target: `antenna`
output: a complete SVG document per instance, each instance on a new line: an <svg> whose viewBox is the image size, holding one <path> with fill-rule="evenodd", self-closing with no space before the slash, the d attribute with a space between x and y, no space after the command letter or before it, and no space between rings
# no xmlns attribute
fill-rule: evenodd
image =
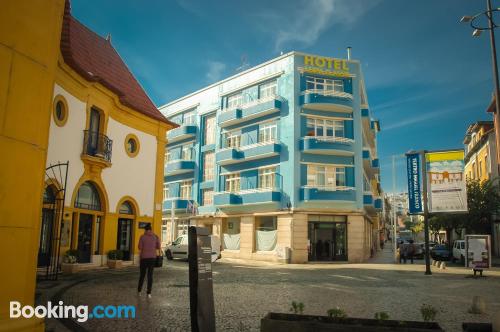
<svg viewBox="0 0 500 332"><path fill-rule="evenodd" d="M247 56L246 54L242 54L241 59L241 65L235 69L236 72L240 72L245 70L249 68L250 66L247 60Z"/></svg>

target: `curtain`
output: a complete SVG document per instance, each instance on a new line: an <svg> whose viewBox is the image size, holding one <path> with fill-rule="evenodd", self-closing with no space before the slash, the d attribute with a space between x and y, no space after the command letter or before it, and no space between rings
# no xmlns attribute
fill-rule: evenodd
<svg viewBox="0 0 500 332"><path fill-rule="evenodd" d="M256 243L257 251L270 251L274 250L277 242L277 230L269 231L263 231L257 230L256 232L256 236L257 240Z"/></svg>
<svg viewBox="0 0 500 332"><path fill-rule="evenodd" d="M240 248L240 234L225 234L227 233L223 234L224 243L224 247L225 249L234 250L239 250Z"/></svg>

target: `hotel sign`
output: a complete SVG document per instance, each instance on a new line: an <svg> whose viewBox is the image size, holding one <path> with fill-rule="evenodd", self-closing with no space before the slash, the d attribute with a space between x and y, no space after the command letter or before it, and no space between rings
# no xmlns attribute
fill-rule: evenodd
<svg viewBox="0 0 500 332"><path fill-rule="evenodd" d="M423 211L421 192L421 186L420 163L420 157L419 153L406 154L407 158L407 169L408 187L409 209L410 214L415 214L422 213Z"/></svg>
<svg viewBox="0 0 500 332"><path fill-rule="evenodd" d="M304 55L304 71L310 73L325 75L337 76L344 77L350 77L349 69L348 65L347 60L343 59L329 58L316 56L312 56Z"/></svg>

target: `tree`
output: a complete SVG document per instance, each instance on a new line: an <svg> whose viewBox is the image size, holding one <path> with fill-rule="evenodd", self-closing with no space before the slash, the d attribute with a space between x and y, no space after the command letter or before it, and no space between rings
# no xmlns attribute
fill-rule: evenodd
<svg viewBox="0 0 500 332"><path fill-rule="evenodd" d="M423 231L424 227L424 225L423 223L417 215L415 222L410 218L406 218L404 221L405 229L411 231L413 235Z"/></svg>
<svg viewBox="0 0 500 332"><path fill-rule="evenodd" d="M475 234L491 234L491 223L494 216L500 208L500 197L498 184L495 185L496 178L492 180L481 181L477 180L469 180L467 183L467 199L468 207L467 220L464 225L466 229L467 233Z"/></svg>
<svg viewBox="0 0 500 332"><path fill-rule="evenodd" d="M451 233L454 229L457 233L464 227L464 223L466 219L464 215L454 214L434 214L429 219L429 228L431 232L435 235L441 230L446 230L446 237L448 240L448 245L451 249L451 243L450 241L451 237Z"/></svg>

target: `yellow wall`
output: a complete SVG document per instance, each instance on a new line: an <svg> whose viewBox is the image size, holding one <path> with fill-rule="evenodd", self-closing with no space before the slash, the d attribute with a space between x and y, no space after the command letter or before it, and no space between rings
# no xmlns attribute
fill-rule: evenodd
<svg viewBox="0 0 500 332"><path fill-rule="evenodd" d="M43 321L36 319L9 319L9 301L18 300L24 305L32 305L34 301L37 255L42 202L42 197L50 118L51 114L52 96L64 7L64 0L9 0L2 2L0 13L0 151L8 151L8 158L4 158L0 164L0 259L3 267L0 276L0 331L44 331Z"/></svg>
<svg viewBox="0 0 500 332"><path fill-rule="evenodd" d="M489 175L488 168L492 169L492 164L493 160L490 158L496 158L496 156L490 156L488 152L490 144L486 143L476 152L471 156L467 164L465 165L464 170L465 177L471 179L483 181L488 180L490 176ZM483 129L481 128L480 132L482 137ZM487 162L485 162L485 158L487 155Z"/></svg>

